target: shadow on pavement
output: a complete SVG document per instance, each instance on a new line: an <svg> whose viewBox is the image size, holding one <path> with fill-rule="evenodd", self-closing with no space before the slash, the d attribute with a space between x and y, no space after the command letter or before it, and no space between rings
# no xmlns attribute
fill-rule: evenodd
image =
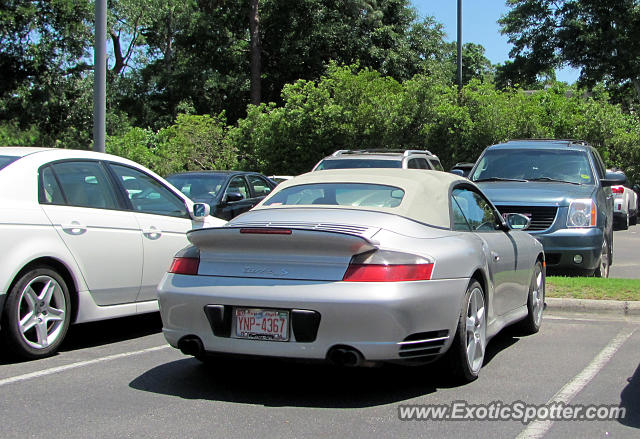
<svg viewBox="0 0 640 439"><path fill-rule="evenodd" d="M135 339L162 332L162 324L159 312L113 319L95 322L71 325L62 344L57 352L68 352ZM11 353L5 352L0 348L0 365L7 364L14 364L39 360L25 360L17 357Z"/></svg>
<svg viewBox="0 0 640 439"><path fill-rule="evenodd" d="M385 365L371 368L342 368L323 363L298 362L289 360L261 358L257 359L244 359L225 357L213 357L204 364L192 358L170 362L151 369L130 382L130 387L139 390L189 399L211 400L279 407L284 406L338 408L370 407L403 401L435 392L440 388L449 388L459 386L450 377L444 366L438 363L422 366ZM487 358L491 359L500 351L510 346L518 340L510 336L498 336L488 345Z"/></svg>
<svg viewBox="0 0 640 439"><path fill-rule="evenodd" d="M87 348L134 339L161 332L162 328L162 324L159 312L153 313L107 320L97 322L85 323L70 326L69 330L64 341L59 350L63 352Z"/></svg>
<svg viewBox="0 0 640 439"><path fill-rule="evenodd" d="M628 383L621 393L621 398L620 407L624 407L626 410L625 416L619 420L620 423L629 427L640 428L640 366L639 364L633 376L628 379Z"/></svg>

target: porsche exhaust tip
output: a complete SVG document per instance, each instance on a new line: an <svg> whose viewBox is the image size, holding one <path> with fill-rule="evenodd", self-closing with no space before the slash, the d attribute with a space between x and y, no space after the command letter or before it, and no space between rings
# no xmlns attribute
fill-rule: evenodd
<svg viewBox="0 0 640 439"><path fill-rule="evenodd" d="M335 346L328 351L327 357L330 362L339 366L354 367L360 366L364 362L364 358L362 354L356 349L348 346Z"/></svg>
<svg viewBox="0 0 640 439"><path fill-rule="evenodd" d="M178 348L183 354L192 356L197 357L201 356L204 352L204 347L202 342L199 337L193 335L189 335L184 337L179 340L178 344Z"/></svg>

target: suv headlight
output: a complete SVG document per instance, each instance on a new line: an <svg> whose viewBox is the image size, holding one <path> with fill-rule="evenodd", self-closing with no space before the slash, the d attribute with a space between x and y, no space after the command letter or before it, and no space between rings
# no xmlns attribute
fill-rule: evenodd
<svg viewBox="0 0 640 439"><path fill-rule="evenodd" d="M597 210L595 202L590 199L578 199L571 202L569 208L567 220L567 227L595 227L597 218Z"/></svg>

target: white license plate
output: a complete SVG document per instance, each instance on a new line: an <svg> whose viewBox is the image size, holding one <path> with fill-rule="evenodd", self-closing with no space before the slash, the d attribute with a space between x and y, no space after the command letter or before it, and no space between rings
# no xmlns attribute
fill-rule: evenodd
<svg viewBox="0 0 640 439"><path fill-rule="evenodd" d="M289 312L284 310L265 309L255 308L235 308L234 314L235 322L235 334L237 338L277 341L288 341L289 337Z"/></svg>

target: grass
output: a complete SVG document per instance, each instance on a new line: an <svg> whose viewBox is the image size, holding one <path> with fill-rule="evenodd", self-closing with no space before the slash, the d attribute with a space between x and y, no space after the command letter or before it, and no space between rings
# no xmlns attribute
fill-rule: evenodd
<svg viewBox="0 0 640 439"><path fill-rule="evenodd" d="M604 299L626 301L640 301L640 279L631 279L576 277L570 277L548 276L546 280L546 297L564 298L589 299Z"/></svg>

